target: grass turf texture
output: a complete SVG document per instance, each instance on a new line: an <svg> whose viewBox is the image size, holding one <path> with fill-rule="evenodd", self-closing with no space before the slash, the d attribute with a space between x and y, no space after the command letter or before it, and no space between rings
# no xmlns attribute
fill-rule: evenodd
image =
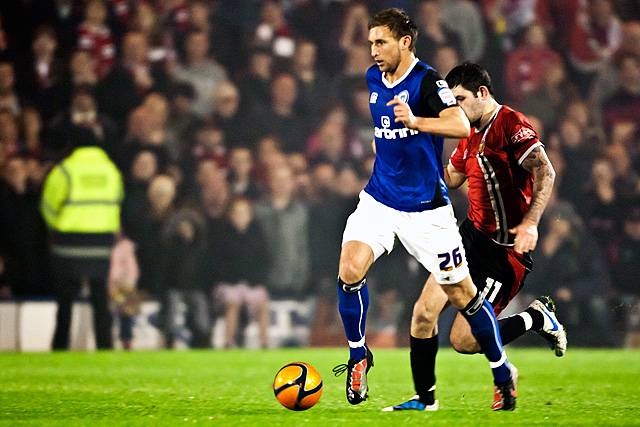
<svg viewBox="0 0 640 427"><path fill-rule="evenodd" d="M180 425L203 424L232 425L408 425L413 422L434 425L523 425L546 424L575 425L640 425L640 409L637 388L640 381L640 352L627 350L570 350L564 358L556 359L550 351L539 349L510 349L510 357L520 370L518 409L512 413L493 413L490 409L492 395L491 378L487 364L482 356L463 356L446 349L439 352L438 393L442 409L434 413L415 412L383 413L381 407L398 403L412 395L407 349L375 351L375 366L370 373L370 397L368 401L353 407L347 404L344 394L344 376L335 379L330 370L336 364L346 362L347 349L285 349L265 351L119 352L36 354L0 354L0 425ZM314 365L324 378L324 394L316 406L304 412L294 412L281 407L274 397L271 386L275 373L282 365L295 361L305 361Z"/></svg>

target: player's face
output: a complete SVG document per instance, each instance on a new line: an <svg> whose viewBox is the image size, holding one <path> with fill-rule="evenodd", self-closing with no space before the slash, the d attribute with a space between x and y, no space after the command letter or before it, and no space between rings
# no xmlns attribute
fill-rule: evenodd
<svg viewBox="0 0 640 427"><path fill-rule="evenodd" d="M460 85L453 87L452 91L458 103L463 110L469 121L474 126L478 123L483 114L484 105L482 99Z"/></svg>
<svg viewBox="0 0 640 427"><path fill-rule="evenodd" d="M370 29L368 39L371 46L371 55L379 68L383 72L394 73L401 61L401 49L399 40L396 40L391 30L386 26L378 26Z"/></svg>

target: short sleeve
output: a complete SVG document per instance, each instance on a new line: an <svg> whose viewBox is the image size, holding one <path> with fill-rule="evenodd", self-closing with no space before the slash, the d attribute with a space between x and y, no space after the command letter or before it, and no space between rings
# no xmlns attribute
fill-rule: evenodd
<svg viewBox="0 0 640 427"><path fill-rule="evenodd" d="M518 159L518 164L522 164L526 157L537 147L543 145L539 138L537 133L529 121L522 114L515 114L512 119L509 128L507 136L509 143L509 145L513 151L515 158Z"/></svg>
<svg viewBox="0 0 640 427"><path fill-rule="evenodd" d="M438 117L441 111L449 107L457 105L457 102L453 93L444 79L434 70L430 69L424 74L421 84L421 97L422 103L426 111L425 117Z"/></svg>
<svg viewBox="0 0 640 427"><path fill-rule="evenodd" d="M466 149L467 144L467 140L468 139L464 138L459 141L459 145L455 148L450 157L450 163L457 171L465 173L465 158L464 153Z"/></svg>

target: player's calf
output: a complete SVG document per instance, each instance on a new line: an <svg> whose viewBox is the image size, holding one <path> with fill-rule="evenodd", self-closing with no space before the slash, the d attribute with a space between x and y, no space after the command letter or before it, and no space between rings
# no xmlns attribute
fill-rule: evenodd
<svg viewBox="0 0 640 427"><path fill-rule="evenodd" d="M481 350L480 346L471 332L468 322L462 316L458 315L455 320L450 333L450 341L452 346L458 353L465 354L475 354L480 352Z"/></svg>

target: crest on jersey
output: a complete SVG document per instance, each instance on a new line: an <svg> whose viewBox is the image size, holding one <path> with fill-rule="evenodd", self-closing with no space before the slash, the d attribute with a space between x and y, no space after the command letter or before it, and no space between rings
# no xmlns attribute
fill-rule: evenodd
<svg viewBox="0 0 640 427"><path fill-rule="evenodd" d="M384 129L385 128L389 128L391 124L391 121L389 116L381 116L381 123Z"/></svg>
<svg viewBox="0 0 640 427"><path fill-rule="evenodd" d="M511 136L511 143L516 144L524 142L536 138L535 130L525 127L521 127L516 133Z"/></svg>
<svg viewBox="0 0 640 427"><path fill-rule="evenodd" d="M375 104L377 100L378 96L378 93L376 92L372 92L370 96L370 104Z"/></svg>
<svg viewBox="0 0 640 427"><path fill-rule="evenodd" d="M403 90L397 95L400 101L407 103L409 99L409 93L407 90Z"/></svg>

